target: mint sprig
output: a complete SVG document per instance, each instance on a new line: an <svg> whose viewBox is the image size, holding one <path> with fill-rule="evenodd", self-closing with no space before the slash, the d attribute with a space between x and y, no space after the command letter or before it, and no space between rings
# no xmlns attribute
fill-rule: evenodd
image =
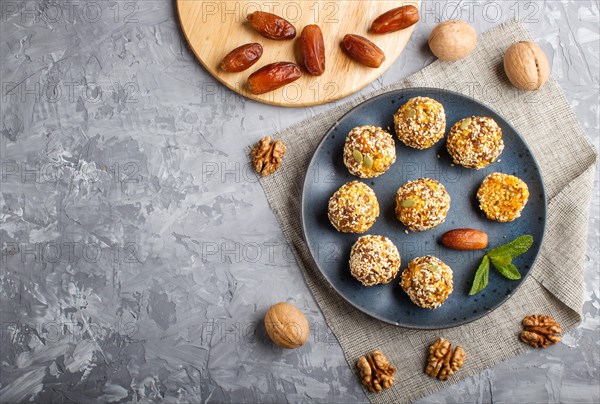
<svg viewBox="0 0 600 404"><path fill-rule="evenodd" d="M533 243L533 237L529 235L524 235L504 245L495 248L489 251L483 258L476 272L469 295L474 295L487 287L488 283L490 263L496 268L501 275L510 280L517 280L521 278L521 275L516 267L512 262L512 259L524 253L529 250Z"/></svg>

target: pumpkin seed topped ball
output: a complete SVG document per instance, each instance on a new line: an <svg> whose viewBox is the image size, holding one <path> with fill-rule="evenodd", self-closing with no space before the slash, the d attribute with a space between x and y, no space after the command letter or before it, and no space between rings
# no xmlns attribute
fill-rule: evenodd
<svg viewBox="0 0 600 404"><path fill-rule="evenodd" d="M339 231L345 233L364 233L374 224L379 214L379 205L375 193L370 187L363 183L358 181L354 181L342 185L331 197L328 204L328 217L332 225Z"/></svg>
<svg viewBox="0 0 600 404"><path fill-rule="evenodd" d="M399 270L401 262L401 257L396 247L391 240L386 237L374 235L367 235L359 238L352 247L349 262L351 274L365 286L371 286L379 284L388 284L395 278Z"/></svg>
<svg viewBox="0 0 600 404"><path fill-rule="evenodd" d="M495 220L499 222L509 222L513 221L520 216L523 209L528 201L529 196L529 192L527 184L519 178L515 176L501 173L490 173L482 182L477 193L477 198L479 202L479 206L486 215L488 219Z"/></svg>
<svg viewBox="0 0 600 404"><path fill-rule="evenodd" d="M374 178L384 173L396 160L396 152L394 139L391 134L379 127L373 126L360 126L352 129L347 136L343 153L343 160L350 173L361 178Z"/></svg>
<svg viewBox="0 0 600 404"><path fill-rule="evenodd" d="M413 303L422 308L434 309L442 305L448 297L453 292L453 272L451 268L438 258L433 256L425 256L413 259L403 271L401 277L401 287L407 294Z"/></svg>
<svg viewBox="0 0 600 404"><path fill-rule="evenodd" d="M504 149L504 145L502 137L502 130L492 118L474 116L460 120L453 125L448 135L447 144L447 149L454 162L468 168L480 169L485 167L494 162L500 155Z"/></svg>
<svg viewBox="0 0 600 404"><path fill-rule="evenodd" d="M396 196L396 216L405 226L414 231L424 231L435 227L444 222L450 207L451 198L443 185L438 181L428 178L421 178L416 180L408 182L398 189Z"/></svg>
<svg viewBox="0 0 600 404"><path fill-rule="evenodd" d="M421 150L429 148L444 137L446 125L446 118L443 105L435 100L427 97L415 97L406 102L394 115L395 130L398 137L406 146Z"/></svg>

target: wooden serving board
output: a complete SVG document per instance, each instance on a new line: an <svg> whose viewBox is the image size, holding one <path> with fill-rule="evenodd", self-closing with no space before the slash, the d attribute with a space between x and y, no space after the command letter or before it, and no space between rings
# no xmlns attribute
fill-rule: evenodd
<svg viewBox="0 0 600 404"><path fill-rule="evenodd" d="M373 81L389 68L404 49L414 26L404 30L383 35L371 34L368 30L373 20L382 13L405 4L419 5L420 1L405 2L381 0L298 0L294 1L198 0L176 0L181 27L190 46L198 59L213 76L227 87L247 97L264 103L282 106L307 106L327 103L347 96L361 89ZM300 79L282 88L266 94L252 95L247 91L246 82L248 76L262 66L279 61L296 62L297 41L304 26L309 24L318 24L323 32L326 50L326 72L320 77L311 76L304 70ZM247 15L258 10L274 13L290 21L298 31L295 39L279 41L264 38L250 27L246 20ZM339 46L343 36L349 33L364 36L378 45L386 54L386 61L377 69L366 67L350 59ZM224 56L234 48L250 42L259 42L265 49L260 60L248 70L238 73L227 73L220 70L219 65Z"/></svg>

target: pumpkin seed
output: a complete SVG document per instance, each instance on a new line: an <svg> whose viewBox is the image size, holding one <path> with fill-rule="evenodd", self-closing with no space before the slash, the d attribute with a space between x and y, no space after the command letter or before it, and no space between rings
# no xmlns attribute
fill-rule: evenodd
<svg viewBox="0 0 600 404"><path fill-rule="evenodd" d="M360 151L356 150L353 151L353 156L355 160L359 163L363 162L363 156Z"/></svg>
<svg viewBox="0 0 600 404"><path fill-rule="evenodd" d="M365 155L363 161L364 165L369 169L371 169L373 166L373 160L371 156L367 155Z"/></svg>
<svg viewBox="0 0 600 404"><path fill-rule="evenodd" d="M415 117L416 115L416 111L413 109L408 109L406 112L406 117L409 119L411 119Z"/></svg>
<svg viewBox="0 0 600 404"><path fill-rule="evenodd" d="M468 127L471 123L471 118L466 118L461 121L460 128L463 130L467 129Z"/></svg>
<svg viewBox="0 0 600 404"><path fill-rule="evenodd" d="M402 200L401 206L404 208L408 208L412 207L416 205L416 201L412 199L407 199L403 201Z"/></svg>
<svg viewBox="0 0 600 404"><path fill-rule="evenodd" d="M433 264L429 264L428 267L428 268L430 271L435 273L438 274L441 272L439 267Z"/></svg>

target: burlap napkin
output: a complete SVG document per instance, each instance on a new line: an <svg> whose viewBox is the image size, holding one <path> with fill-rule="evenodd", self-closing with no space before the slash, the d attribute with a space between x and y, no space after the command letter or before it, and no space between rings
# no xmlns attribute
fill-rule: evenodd
<svg viewBox="0 0 600 404"><path fill-rule="evenodd" d="M394 387L378 395L367 394L373 403L410 401L434 392L530 349L518 340L522 317L534 313L552 314L567 333L580 321L583 301L583 264L586 247L588 216L596 155L557 84L552 78L537 93L515 91L504 75L502 61L504 52L512 42L532 39L522 23L511 21L481 34L476 52L463 61L452 63L437 61L403 81L350 101L282 131L281 136L288 149L282 168L260 182L303 271L308 285L320 307L328 324L339 340L349 365L353 368L359 356L378 348L398 367ZM548 198L548 223L542 250L531 275L507 302L490 314L472 323L451 329L432 331L409 330L386 324L364 315L344 301L328 284L318 269L303 238L300 209L303 178L314 150L325 133L341 115L356 105L378 94L396 89L419 86L432 87L457 91L478 99L490 106L511 122L524 137L540 165ZM437 381L424 374L427 348L439 335L463 346L469 355L464 368L448 382Z"/></svg>

